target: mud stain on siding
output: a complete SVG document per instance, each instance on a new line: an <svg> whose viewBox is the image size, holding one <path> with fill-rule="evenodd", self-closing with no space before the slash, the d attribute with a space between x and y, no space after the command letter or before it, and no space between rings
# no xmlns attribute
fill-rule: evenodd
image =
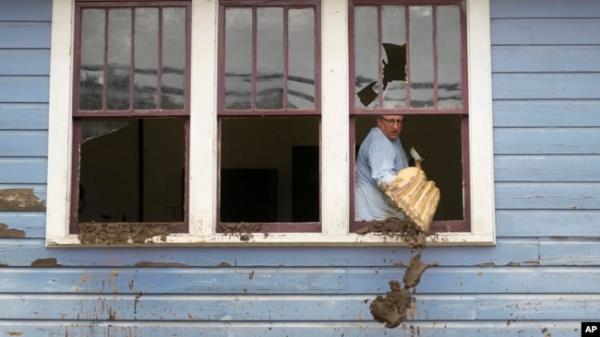
<svg viewBox="0 0 600 337"><path fill-rule="evenodd" d="M0 238L24 238L26 233L22 230L13 229L9 228L7 224L1 223L0 224Z"/></svg>
<svg viewBox="0 0 600 337"><path fill-rule="evenodd" d="M55 258L46 258L44 259L38 259L32 262L31 265L33 267L57 267L61 266L61 265L57 263L57 259Z"/></svg>
<svg viewBox="0 0 600 337"><path fill-rule="evenodd" d="M26 189L0 189L0 211L45 211L45 203L36 196L31 188Z"/></svg>
<svg viewBox="0 0 600 337"><path fill-rule="evenodd" d="M185 267L189 266L187 264L171 262L161 262L145 261L141 261L136 263L135 262L135 267Z"/></svg>

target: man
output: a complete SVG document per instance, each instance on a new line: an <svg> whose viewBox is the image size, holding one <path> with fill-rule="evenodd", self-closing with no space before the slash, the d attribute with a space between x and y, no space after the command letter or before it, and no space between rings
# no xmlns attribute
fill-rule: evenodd
<svg viewBox="0 0 600 337"><path fill-rule="evenodd" d="M356 221L382 220L391 217L405 219L405 215L383 192L393 181L398 171L408 166L408 160L399 137L402 130L403 115L386 115L377 117L377 126L372 128L360 147L356 162L355 197L355 205Z"/></svg>

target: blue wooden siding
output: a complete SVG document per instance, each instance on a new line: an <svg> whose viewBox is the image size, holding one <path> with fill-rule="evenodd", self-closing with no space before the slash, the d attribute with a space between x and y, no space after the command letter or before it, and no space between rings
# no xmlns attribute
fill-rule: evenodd
<svg viewBox="0 0 600 337"><path fill-rule="evenodd" d="M15 336L246 336L250 337L301 336L570 336L579 335L579 321L599 319L600 307L600 75L600 2L583 0L492 0L492 29L497 245L492 247L437 247L424 250L423 260L439 265L427 271L417 289L416 303L410 314L410 321L396 330L387 330L371 320L367 301L386 290L388 280L399 278L410 255L404 248L284 248L48 249L44 248L45 213L33 211L0 211L0 223L23 233L23 238L0 238L0 335ZM49 48L51 0L3 0L0 4L0 188L31 188L43 200L46 192ZM40 263L46 267L30 267Z"/></svg>

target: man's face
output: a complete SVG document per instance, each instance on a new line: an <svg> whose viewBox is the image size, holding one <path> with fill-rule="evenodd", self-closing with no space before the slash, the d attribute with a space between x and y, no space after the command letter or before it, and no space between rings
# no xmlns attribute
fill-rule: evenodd
<svg viewBox="0 0 600 337"><path fill-rule="evenodd" d="M387 115L378 117L377 122L377 126L380 128L387 138L394 140L398 138L400 133L401 133L403 121L403 116L399 115Z"/></svg>

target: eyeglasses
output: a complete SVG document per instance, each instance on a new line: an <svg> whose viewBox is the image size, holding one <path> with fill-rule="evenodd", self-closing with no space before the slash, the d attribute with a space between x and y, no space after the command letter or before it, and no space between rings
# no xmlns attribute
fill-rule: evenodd
<svg viewBox="0 0 600 337"><path fill-rule="evenodd" d="M403 119L389 119L382 117L380 117L383 121L389 124L397 125L401 125L403 123Z"/></svg>

